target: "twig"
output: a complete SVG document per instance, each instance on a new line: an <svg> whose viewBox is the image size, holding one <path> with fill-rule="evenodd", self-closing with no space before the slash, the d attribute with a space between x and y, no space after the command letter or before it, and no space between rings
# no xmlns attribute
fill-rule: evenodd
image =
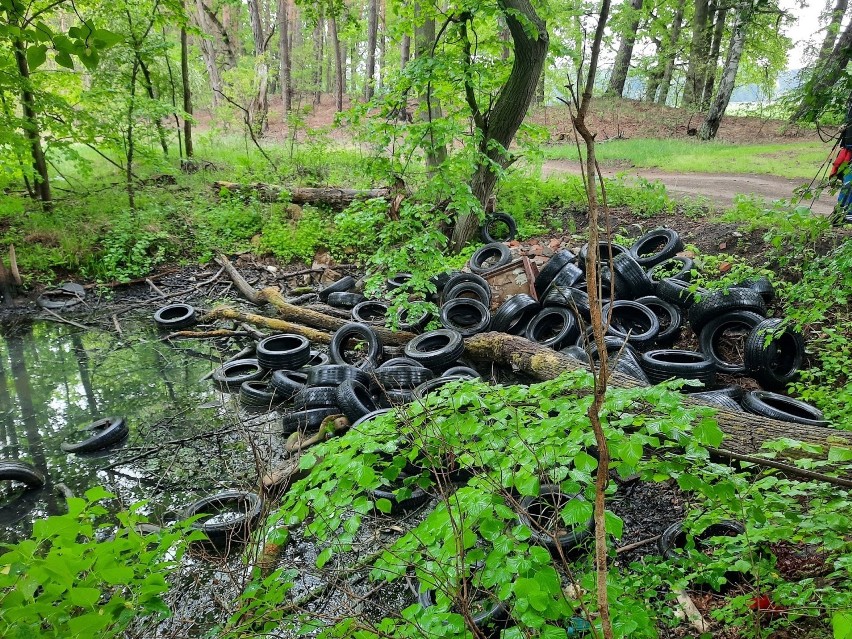
<svg viewBox="0 0 852 639"><path fill-rule="evenodd" d="M776 461L733 452L725 449L708 448L710 453L736 460L755 464L761 466L769 467L784 471L786 473L835 485L847 488L852 488L852 480L844 479L804 469L788 464Z"/></svg>
<svg viewBox="0 0 852 639"><path fill-rule="evenodd" d="M118 320L117 314L113 314L112 316L112 320L115 328L119 335L123 336L123 332Z"/></svg>
<svg viewBox="0 0 852 639"><path fill-rule="evenodd" d="M641 540L624 546L618 547L615 551L616 554L622 554L655 542L661 538L661 535L657 535L652 537Z"/></svg>
<svg viewBox="0 0 852 639"><path fill-rule="evenodd" d="M88 331L93 330L92 328L71 320L62 317L50 309L46 308L43 308L44 311L54 317L57 321Z"/></svg>
<svg viewBox="0 0 852 639"><path fill-rule="evenodd" d="M150 278L145 278L145 281L153 291L163 298L166 298L166 294L160 289L156 286Z"/></svg>
<svg viewBox="0 0 852 639"><path fill-rule="evenodd" d="M166 441L159 445L148 449L138 454L125 459L119 460L103 467L99 470L105 471L137 461L158 453L167 446L173 445L177 445L200 439L206 439L215 436L220 436L235 432L237 428L230 428L212 433L207 432L179 439Z"/></svg>

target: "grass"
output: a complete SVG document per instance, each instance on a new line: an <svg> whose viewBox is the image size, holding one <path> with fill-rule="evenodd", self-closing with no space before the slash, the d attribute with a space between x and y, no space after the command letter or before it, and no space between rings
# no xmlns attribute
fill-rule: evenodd
<svg viewBox="0 0 852 639"><path fill-rule="evenodd" d="M817 173L830 152L829 146L816 142L806 142L741 145L717 141L703 143L696 140L668 139L628 139L611 141L596 146L597 157L603 165L629 165L640 168L652 168L675 173L748 173L772 175L788 178L811 178ZM571 144L563 144L544 148L545 159L558 159L575 160L577 156L576 147Z"/></svg>

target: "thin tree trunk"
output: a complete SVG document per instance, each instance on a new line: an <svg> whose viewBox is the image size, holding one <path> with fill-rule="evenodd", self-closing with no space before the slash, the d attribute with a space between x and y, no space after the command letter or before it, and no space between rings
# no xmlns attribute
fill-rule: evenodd
<svg viewBox="0 0 852 639"><path fill-rule="evenodd" d="M150 100L155 101L157 99L149 69L142 59L138 52L136 53L145 84L146 91ZM157 131L161 147L164 155L168 158L168 146L166 133L161 121L158 117L155 121L155 127Z"/></svg>
<svg viewBox="0 0 852 639"><path fill-rule="evenodd" d="M378 0L369 0L368 9L367 34L367 49L366 72L364 92L365 101L369 101L372 97L374 92L374 85L376 61L377 36L378 28Z"/></svg>
<svg viewBox="0 0 852 639"><path fill-rule="evenodd" d="M734 88L735 81L740 61L745 44L749 25L752 17L751 3L747 0L738 9L733 29L728 53L719 87L708 114L698 133L698 137L703 140L709 140L715 137Z"/></svg>
<svg viewBox="0 0 852 639"><path fill-rule="evenodd" d="M357 71L358 55L357 44L354 39L350 44L349 72L350 76L349 81L349 93L353 96L357 95Z"/></svg>
<svg viewBox="0 0 852 639"><path fill-rule="evenodd" d="M677 56L677 52L684 13L685 0L679 0L671 28L666 62L660 84L660 93L657 102L662 105L666 104L672 81L673 73Z"/></svg>
<svg viewBox="0 0 852 639"><path fill-rule="evenodd" d="M226 61L225 69L235 68L237 65L237 53L235 49L229 33L224 23L220 21L215 11L202 1L202 7L205 13L207 20L207 24L211 25L218 34L224 49ZM227 10L229 6L225 5L223 11Z"/></svg>
<svg viewBox="0 0 852 639"><path fill-rule="evenodd" d="M386 6L384 0L379 0L379 57L378 68L376 74L376 85L380 90L385 82L386 68L386 52L387 44L386 39L387 25Z"/></svg>
<svg viewBox="0 0 852 639"><path fill-rule="evenodd" d="M848 6L848 0L836 0L835 5L830 16L829 23L826 27L826 34L816 60L825 60L830 54L834 47L841 25L844 16Z"/></svg>
<svg viewBox="0 0 852 639"><path fill-rule="evenodd" d="M335 71L336 77L335 86L336 108L338 112L343 112L343 97L345 82L343 56L341 45L338 34L337 23L337 18L332 14L329 19L335 63Z"/></svg>
<svg viewBox="0 0 852 639"><path fill-rule="evenodd" d="M292 101L291 53L289 39L289 0L278 0L279 45L279 56L280 60L279 83L281 87L282 103L285 120L291 109Z"/></svg>
<svg viewBox="0 0 852 639"><path fill-rule="evenodd" d="M321 103L323 48L323 24L324 20L321 12L318 18L313 32L314 44L314 61L312 73L313 104L317 106Z"/></svg>
<svg viewBox="0 0 852 639"><path fill-rule="evenodd" d="M826 92L840 79L849 62L852 55L852 21L844 29L837 41L831 53L820 65L815 68L811 77L807 80L805 95L801 103L790 119L791 123L806 117L809 120L815 120L826 102L825 97Z"/></svg>
<svg viewBox="0 0 852 639"><path fill-rule="evenodd" d="M324 93L333 94L335 81L333 72L334 66L334 46L331 34L331 18L326 19L326 26L325 41L329 45L326 49L324 57L325 70L324 83Z"/></svg>
<svg viewBox="0 0 852 639"><path fill-rule="evenodd" d="M703 87L709 47L707 43L706 33L708 16L708 0L695 0L695 7L693 21L693 29L692 40L683 97L682 106L687 108L697 106L700 100Z"/></svg>
<svg viewBox="0 0 852 639"><path fill-rule="evenodd" d="M26 56L26 47L21 39L15 39L14 44L14 52L18 73L21 79L21 97L24 127L29 144L35 181L35 188L44 209L52 210L52 197L47 164L41 141L41 135L35 103L35 97L32 87L28 62Z"/></svg>
<svg viewBox="0 0 852 639"><path fill-rule="evenodd" d="M261 134L267 129L268 101L268 89L269 71L266 56L266 43L261 12L260 0L248 0L250 23L254 43L255 69L255 92L248 108L250 125L257 134Z"/></svg>
<svg viewBox="0 0 852 639"><path fill-rule="evenodd" d="M411 37L408 35L404 35L402 38L400 48L400 61L401 65L400 68L404 69L410 59L411 55Z"/></svg>
<svg viewBox="0 0 852 639"><path fill-rule="evenodd" d="M185 153L187 158L193 157L192 125L191 118L193 111L190 82L189 77L188 44L188 36L186 31L183 27L180 32L181 52L181 70L182 82L183 108L185 115L183 119L183 130Z"/></svg>
<svg viewBox="0 0 852 639"><path fill-rule="evenodd" d="M133 181L134 174L132 170L135 153L134 122L136 83L138 75L138 58L134 57L131 74L130 83L130 91L127 112L126 143L126 164L125 171L126 189L128 196L128 205L131 210L135 212L135 191Z"/></svg>
<svg viewBox="0 0 852 639"><path fill-rule="evenodd" d="M415 59L431 56L436 36L436 27L434 18L428 18L415 28ZM431 94L431 86L427 85L420 96L419 115L420 119L425 122L431 122L442 117L441 105L438 99ZM434 134L434 129L430 126L426 143L426 165L432 170L444 162L447 156L446 145L442 142L436 141ZM415 14L420 14L420 6L418 2L415 6Z"/></svg>
<svg viewBox="0 0 852 639"><path fill-rule="evenodd" d="M212 106L217 107L220 103L222 90L223 86L216 59L216 48L211 33L211 29L208 23L209 21L202 0L195 0L196 4L196 17L198 25L202 33L200 39L200 46L207 73L208 81L211 89L212 97Z"/></svg>
<svg viewBox="0 0 852 639"><path fill-rule="evenodd" d="M628 31L622 35L620 45L615 60L607 92L608 94L622 97L632 57L636 37L640 22L640 14L643 4L643 0L625 0L625 5L630 5L628 10L633 17L628 26Z"/></svg>
<svg viewBox="0 0 852 639"><path fill-rule="evenodd" d="M727 8L723 6L717 9L715 22L703 89L701 104L702 109L708 108L713 95L714 87L720 52L722 39L723 39L727 14Z"/></svg>

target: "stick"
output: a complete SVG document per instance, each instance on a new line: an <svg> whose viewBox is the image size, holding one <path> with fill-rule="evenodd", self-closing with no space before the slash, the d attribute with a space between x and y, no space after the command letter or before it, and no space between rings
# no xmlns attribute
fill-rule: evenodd
<svg viewBox="0 0 852 639"><path fill-rule="evenodd" d="M251 286L243 277L225 256L220 254L216 257L214 261L225 269L233 282L243 295L247 299L254 304L258 304L258 291Z"/></svg>
<svg viewBox="0 0 852 639"><path fill-rule="evenodd" d="M245 313L229 307L220 307L212 310L201 319L204 323L220 319L230 319L286 333L293 333L301 335L316 343L330 344L332 335L302 325L254 314Z"/></svg>
<svg viewBox="0 0 852 639"><path fill-rule="evenodd" d="M44 308L42 310L54 317L57 321L74 326L83 330L89 331L93 329L77 322L62 317L50 309Z"/></svg>
<svg viewBox="0 0 852 639"><path fill-rule="evenodd" d="M686 619L698 633L704 633L709 631L709 623L703 617L701 613L697 608L692 600L684 590L678 590L674 592L677 601L680 606L680 611L675 611L675 616Z"/></svg>
<svg viewBox="0 0 852 639"><path fill-rule="evenodd" d="M243 321L240 325L240 328L257 340L261 340L265 337L264 333L258 330Z"/></svg>
<svg viewBox="0 0 852 639"><path fill-rule="evenodd" d="M154 292L158 294L162 298L167 298L166 294L160 289L156 286L150 278L146 278L145 281Z"/></svg>
<svg viewBox="0 0 852 639"><path fill-rule="evenodd" d="M804 469L788 464L772 460L736 453L729 450L713 448L708 448L711 454L715 454L739 461L743 461L757 465L778 469L792 475L815 480L847 488L852 488L852 480L835 477Z"/></svg>
<svg viewBox="0 0 852 639"><path fill-rule="evenodd" d="M655 542L661 538L661 535L657 535L650 538L645 539L617 548L615 552L618 554L624 553L644 546Z"/></svg>
<svg viewBox="0 0 852 639"><path fill-rule="evenodd" d="M249 334L244 331L239 331L224 329L216 329L207 331L177 331L160 338L160 341L167 341L173 339L201 339L240 336Z"/></svg>
<svg viewBox="0 0 852 639"><path fill-rule="evenodd" d="M13 279L16 285L21 286L23 285L22 279L20 275L17 263L16 256L16 252L14 244L10 244L9 250L10 270Z"/></svg>
<svg viewBox="0 0 852 639"><path fill-rule="evenodd" d="M113 314L112 316L112 320L115 328L119 335L123 336L123 332L118 320L117 314Z"/></svg>

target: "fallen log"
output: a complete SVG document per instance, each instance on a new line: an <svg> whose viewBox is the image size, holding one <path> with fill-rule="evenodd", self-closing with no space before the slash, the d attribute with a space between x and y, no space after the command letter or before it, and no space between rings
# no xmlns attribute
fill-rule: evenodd
<svg viewBox="0 0 852 639"><path fill-rule="evenodd" d="M764 443L782 438L788 438L823 447L825 452L830 445L852 447L852 433L827 427L811 426L780 421L748 413L717 408L716 419L725 436L721 450L727 450L744 455L758 453ZM489 332L479 334L467 339L465 345L465 354L476 361L494 362L542 381L556 378L563 372L585 368L585 364L549 348L520 337L498 332ZM615 371L610 374L610 383L614 386L630 388L642 385L637 379ZM802 457L802 451L790 450L780 454L789 458ZM684 402L700 405L699 401L685 397Z"/></svg>
<svg viewBox="0 0 852 639"><path fill-rule="evenodd" d="M284 319L293 322L332 332L336 331L348 322L348 320L333 317L305 308L288 303L276 287L267 287L258 292L257 302L267 302L275 306ZM404 345L416 336L412 333L401 331L394 332L382 327L373 326L384 344L395 345Z"/></svg>
<svg viewBox="0 0 852 639"><path fill-rule="evenodd" d="M228 319L266 328L285 333L292 333L304 336L315 343L329 344L331 340L331 334L299 324L295 324L287 321L249 313L242 312L230 307L216 307L209 312L201 319L204 324L215 320Z"/></svg>
<svg viewBox="0 0 852 639"><path fill-rule="evenodd" d="M304 187L296 187L288 188L278 185L263 183L255 183L245 184L223 181L215 181L212 186L214 192L218 194L224 189L246 197L251 196L255 197L262 202L273 202L288 201L297 205L310 204L321 204L337 209L343 209L354 201L378 198L388 199L393 191L389 188L382 188L362 190L327 187L314 188Z"/></svg>

